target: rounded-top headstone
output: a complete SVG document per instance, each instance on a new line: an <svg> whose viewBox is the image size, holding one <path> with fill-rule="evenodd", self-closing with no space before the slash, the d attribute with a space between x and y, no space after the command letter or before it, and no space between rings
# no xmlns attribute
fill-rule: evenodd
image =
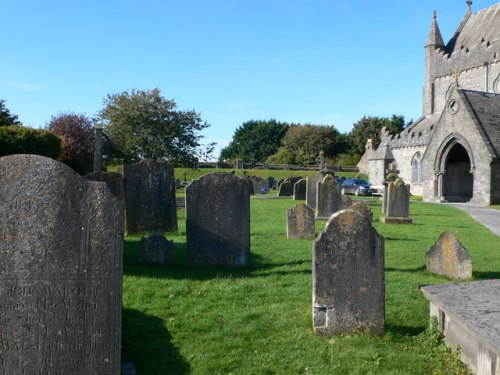
<svg viewBox="0 0 500 375"><path fill-rule="evenodd" d="M58 161L35 155L13 155L0 158L0 289L0 310L2 343L0 353L0 369L2 374L120 374L121 310L124 210L124 203L113 196L104 183L89 181Z"/></svg>

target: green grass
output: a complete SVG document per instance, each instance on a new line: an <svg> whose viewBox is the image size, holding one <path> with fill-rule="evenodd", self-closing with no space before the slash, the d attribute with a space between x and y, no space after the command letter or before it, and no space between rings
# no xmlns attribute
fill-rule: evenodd
<svg viewBox="0 0 500 375"><path fill-rule="evenodd" d="M251 199L251 233L252 255L250 266L244 269L199 268L187 266L185 262L185 222L183 212L179 211L179 232L167 234L174 242L173 264L166 268L136 264L139 237L127 237L125 243L123 313L123 346L135 362L139 374L360 374L466 374L453 355L446 350L433 330L426 330L429 325L428 303L418 289L419 285L448 282L445 278L430 275L425 270L425 253L445 230L455 232L473 259L474 279L500 278L500 252L497 245L499 239L460 210L448 206L417 202L411 202L411 215L415 221L413 225L386 225L378 223L381 202L371 200L375 227L385 238L386 266L386 335L373 337L368 335L342 335L329 338L313 335L311 312L311 240L286 240L285 211L296 203L289 199ZM317 232L323 228L325 222L317 222Z"/></svg>

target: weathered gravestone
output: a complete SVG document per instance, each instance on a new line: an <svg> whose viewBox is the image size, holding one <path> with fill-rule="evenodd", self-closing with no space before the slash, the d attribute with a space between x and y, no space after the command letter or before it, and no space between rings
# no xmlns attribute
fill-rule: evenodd
<svg viewBox="0 0 500 375"><path fill-rule="evenodd" d="M317 184L323 180L325 176L323 174L319 173L315 173L315 174L308 176L306 180L307 180L306 195L306 204L311 208L316 209L317 189Z"/></svg>
<svg viewBox="0 0 500 375"><path fill-rule="evenodd" d="M443 232L440 236L438 240L426 254L426 259L427 271L434 274L447 276L448 278L455 279L468 279L472 277L472 263L467 251L464 247L458 240L454 234L450 232Z"/></svg>
<svg viewBox="0 0 500 375"><path fill-rule="evenodd" d="M345 333L364 332L376 334L383 334L385 327L385 296L384 273L384 238L378 234L367 219L356 211L348 209L335 213L328 221L325 228L313 242L313 327L315 333L327 335L339 333Z"/></svg>
<svg viewBox="0 0 500 375"><path fill-rule="evenodd" d="M396 223L406 224L413 223L413 219L409 218L410 192L410 185L406 185L402 179L398 178L393 182L386 183L384 187L384 191L382 211L383 214L380 218L380 222L389 224Z"/></svg>
<svg viewBox="0 0 500 375"><path fill-rule="evenodd" d="M287 239L307 239L314 238L315 234L315 224L314 211L305 204L297 204L292 208L287 211Z"/></svg>
<svg viewBox="0 0 500 375"><path fill-rule="evenodd" d="M349 197L342 195L340 186L338 184L330 174L327 174L322 181L317 183L316 212L316 219L327 219L334 213L340 210L345 209L352 205L352 201Z"/></svg>
<svg viewBox="0 0 500 375"><path fill-rule="evenodd" d="M93 172L86 175L85 176L88 180L100 182L105 182L109 190L119 199L123 201L124 199L124 188L123 177L120 173L110 172Z"/></svg>
<svg viewBox="0 0 500 375"><path fill-rule="evenodd" d="M104 183L88 181L60 162L36 155L13 155L0 158L0 285L0 319L1 323L0 358L0 373L12 375L31 374L120 374L121 310L124 209L123 202L112 195Z"/></svg>
<svg viewBox="0 0 500 375"><path fill-rule="evenodd" d="M172 167L165 162L159 162L148 159L135 164L126 165L119 168L124 177L126 216L127 232L130 234L151 231L174 231L178 229L177 222L174 173Z"/></svg>
<svg viewBox="0 0 500 375"><path fill-rule="evenodd" d="M306 196L307 180L303 179L300 180L294 184L294 192L293 199L296 200L306 200Z"/></svg>
<svg viewBox="0 0 500 375"><path fill-rule="evenodd" d="M365 217L370 223L371 224L373 220L373 212L369 209L367 205L362 202L356 202L349 207L349 209L356 211Z"/></svg>
<svg viewBox="0 0 500 375"><path fill-rule="evenodd" d="M155 233L145 237L141 237L139 249L139 253L138 260L141 263L146 263L160 265L167 265L170 263L170 259L171 253L173 249L173 241L167 239L160 233Z"/></svg>
<svg viewBox="0 0 500 375"><path fill-rule="evenodd" d="M250 211L249 186L245 179L242 179L228 173L218 172L205 175L193 181L186 189L186 227L188 260L192 264L235 267L248 265L250 255Z"/></svg>

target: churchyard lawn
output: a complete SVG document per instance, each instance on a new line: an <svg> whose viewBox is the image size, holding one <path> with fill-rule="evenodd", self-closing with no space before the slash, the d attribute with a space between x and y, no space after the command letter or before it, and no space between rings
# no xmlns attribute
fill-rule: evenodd
<svg viewBox="0 0 500 375"><path fill-rule="evenodd" d="M231 269L190 267L186 263L185 212L179 211L179 232L166 234L174 243L173 264L165 268L136 264L140 237L126 237L125 244L123 307L123 349L134 359L139 375L180 374L459 374L466 373L453 356L446 352L435 331L425 331L429 324L428 303L419 290L420 285L449 282L446 278L430 275L425 270L425 254L443 231L453 231L467 249L472 259L474 280L500 278L500 252L498 238L461 211L448 206L411 201L410 212L414 225L391 225L378 223L381 212L380 201L369 200L374 215L373 225L385 239L386 333L382 336L371 336L359 334L330 337L315 336L312 329L311 240L286 240L286 210L298 202L291 199L251 199L251 265L243 269ZM316 221L316 234L323 229L325 221Z"/></svg>

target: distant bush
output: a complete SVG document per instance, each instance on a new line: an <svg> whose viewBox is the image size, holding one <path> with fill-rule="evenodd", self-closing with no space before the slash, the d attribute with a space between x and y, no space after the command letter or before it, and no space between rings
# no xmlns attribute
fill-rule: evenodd
<svg viewBox="0 0 500 375"><path fill-rule="evenodd" d="M0 156L4 156L14 154L35 154L50 157L56 160L61 151L61 140L55 135L45 130L35 129L16 125L14 126L4 126L0 127Z"/></svg>

